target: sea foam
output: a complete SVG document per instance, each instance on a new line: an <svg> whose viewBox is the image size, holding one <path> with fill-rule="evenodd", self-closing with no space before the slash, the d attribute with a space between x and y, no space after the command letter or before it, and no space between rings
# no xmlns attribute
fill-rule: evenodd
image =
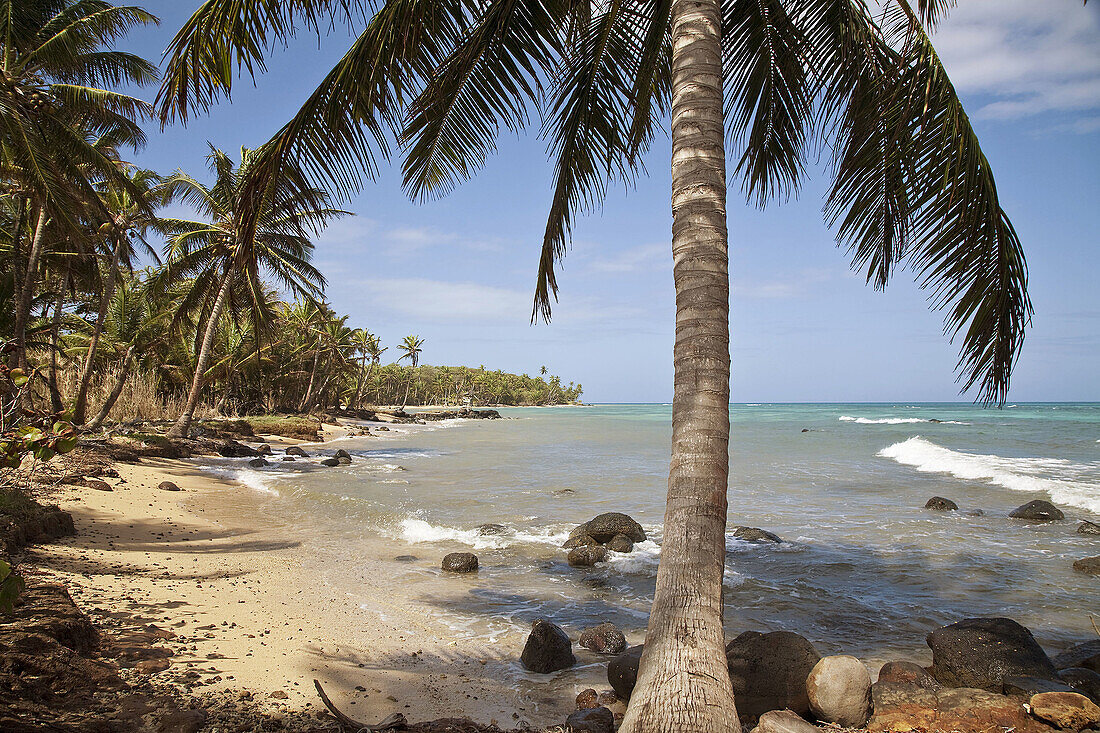
<svg viewBox="0 0 1100 733"><path fill-rule="evenodd" d="M839 420L843 422L850 422L858 424L886 424L890 425L924 423L935 423L964 425L968 425L971 423L956 421L949 421L919 418L901 418L897 417L881 418L870 418L845 416L839 416Z"/></svg>
<svg viewBox="0 0 1100 733"><path fill-rule="evenodd" d="M967 480L984 480L1011 490L1025 492L1046 492L1054 502L1077 507L1100 514L1100 462L1078 463L1062 459L1042 458L1010 458L993 455L966 453L945 448L919 436L883 448L877 455L912 467L921 472L943 473Z"/></svg>

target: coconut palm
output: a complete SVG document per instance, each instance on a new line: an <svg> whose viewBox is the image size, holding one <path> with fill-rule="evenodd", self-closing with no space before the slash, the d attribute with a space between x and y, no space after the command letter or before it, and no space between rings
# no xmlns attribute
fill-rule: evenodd
<svg viewBox="0 0 1100 733"><path fill-rule="evenodd" d="M409 335L404 338L397 348L403 352L398 361L405 359L410 361L411 367L406 384L406 388L402 404L402 410L407 405L409 389L416 374L416 369L418 365L419 356L422 351L424 340L414 335Z"/></svg>
<svg viewBox="0 0 1100 733"><path fill-rule="evenodd" d="M369 383L371 373L378 364L382 354L387 348L381 346L380 338L366 329L357 329L354 336L356 347L360 355L361 363L358 375L355 396L350 405L357 410L360 406L360 402L364 386Z"/></svg>
<svg viewBox="0 0 1100 733"><path fill-rule="evenodd" d="M258 152L242 148L239 166L224 152L212 146L208 161L216 180L210 187L180 171L164 182L165 200L177 198L196 209L206 220L161 219L158 226L169 235L161 287L186 280L191 284L180 306L180 313L200 312L202 338L196 349L195 369L185 406L168 434L174 437L187 436L209 365L218 322L226 308L247 307L252 311L253 324L260 327L276 318L267 300L260 272L266 270L288 290L312 298L319 296L325 277L309 262L314 246L310 237L319 233L329 221L349 213L327 206L328 196L323 190L307 186L302 172L292 166L280 172L262 192L260 204L250 203L258 214L252 227L241 227L241 211L247 205L242 196L249 183Z"/></svg>
<svg viewBox="0 0 1100 733"><path fill-rule="evenodd" d="M612 183L634 181L653 137L668 124L672 139L672 249L676 304L673 435L661 565L636 689L620 730L737 731L738 727L723 648L722 611L729 425L728 239L726 218L727 141L734 156L733 180L758 205L798 192L815 147L833 151L826 216L858 267L881 289L901 266L912 270L935 308L946 310L945 330L961 337L959 380L986 402L1003 402L1031 313L1022 247L1001 206L989 163L928 35L954 2L944 0L881 0L874 13L866 0L545 0L541 2L379 1L350 49L268 146L256 186L291 162L345 191L374 176L400 140L407 191L415 198L445 193L479 169L502 130L519 131L537 112L555 164L553 192L535 287L534 315L548 319L557 288L555 265L566 253L573 216L600 204ZM355 21L358 5L334 0L254 1L203 4L171 44L159 109L162 120L183 119L231 93L234 68L260 69L273 44L303 24L320 33L325 13Z"/></svg>

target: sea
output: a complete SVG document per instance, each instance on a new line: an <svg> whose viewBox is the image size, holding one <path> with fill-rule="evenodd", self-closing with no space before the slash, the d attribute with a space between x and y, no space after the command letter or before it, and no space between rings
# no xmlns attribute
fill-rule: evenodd
<svg viewBox="0 0 1100 733"><path fill-rule="evenodd" d="M1072 570L1073 560L1100 554L1100 536L1075 533L1082 519L1100 522L1100 404L1010 404L995 410L969 404L898 403L894 404L732 404L725 608L725 626L730 637L747 630L791 630L809 638L822 654L850 653L870 664L896 658L930 661L924 638L933 629L970 616L1012 617L1029 628L1050 651L1095 637L1100 617L1100 579ZM343 448L354 457L351 465L326 469L304 459L251 470L243 458L204 462L204 470L240 482L243 499L305 541L308 573L346 590L347 602L369 611L380 596L407 600L463 641L521 640L535 617L549 618L572 633L604 621L617 624L634 644L643 639L660 553L671 431L670 404L617 404L580 407L500 408L501 420L457 419L434 423L388 426L391 430L305 448L318 457ZM608 510L628 513L644 526L649 539L593 568L571 568L560 546L574 526ZM1066 515L1065 521L1040 523L1009 519L1009 511L1034 498L1054 502ZM474 551L481 562L477 575L458 576L440 571L440 559L450 551ZM780 544L743 542L731 534L737 524L762 528L783 538ZM933 495L956 501L959 511L935 512L923 508ZM481 535L476 529L487 522L505 526L503 535Z"/></svg>

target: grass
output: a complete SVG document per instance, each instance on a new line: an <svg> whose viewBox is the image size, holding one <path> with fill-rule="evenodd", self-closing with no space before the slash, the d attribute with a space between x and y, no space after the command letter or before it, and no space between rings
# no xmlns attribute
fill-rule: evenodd
<svg viewBox="0 0 1100 733"><path fill-rule="evenodd" d="M250 416L241 418L250 424L254 433L261 434L270 434L284 437L311 441L319 439L320 421L312 418L298 416L276 415L267 415L263 416Z"/></svg>
<svg viewBox="0 0 1100 733"><path fill-rule="evenodd" d="M0 488L0 516L6 516L14 518L23 518L35 516L42 511L42 506L25 495L19 489L9 490Z"/></svg>

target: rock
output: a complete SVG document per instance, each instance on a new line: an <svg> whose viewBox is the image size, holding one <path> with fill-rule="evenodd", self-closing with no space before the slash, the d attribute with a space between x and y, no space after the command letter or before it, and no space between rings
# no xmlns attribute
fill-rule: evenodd
<svg viewBox="0 0 1100 733"><path fill-rule="evenodd" d="M593 546L602 544L589 535L570 536L562 546L565 549L570 549L583 546Z"/></svg>
<svg viewBox="0 0 1100 733"><path fill-rule="evenodd" d="M1023 505L1012 511L1009 515L1010 518L1022 519L1033 521L1059 521L1064 519L1063 512L1050 503L1044 500L1033 500Z"/></svg>
<svg viewBox="0 0 1100 733"><path fill-rule="evenodd" d="M613 733L615 729L615 721L613 713L607 707L596 707L591 709L578 710L567 717L565 725L566 730L589 733Z"/></svg>
<svg viewBox="0 0 1100 733"><path fill-rule="evenodd" d="M1015 676L1057 680L1055 667L1027 629L1014 621L1004 618L971 618L936 630L928 635L927 642L933 653L933 664L929 671L941 683L949 687L979 688L998 693L1002 690L1004 678Z"/></svg>
<svg viewBox="0 0 1100 733"><path fill-rule="evenodd" d="M285 449L285 454L289 456L293 456L307 458L311 456L301 448L297 446L291 446Z"/></svg>
<svg viewBox="0 0 1100 733"><path fill-rule="evenodd" d="M1083 695L1072 692L1044 692L1032 696L1029 702L1032 714L1061 728L1076 730L1094 726L1100 722L1100 707Z"/></svg>
<svg viewBox="0 0 1100 733"><path fill-rule="evenodd" d="M910 684L914 684L921 688L934 690L941 687L940 683L918 664L906 661L890 661L881 667L878 676L878 682L888 682Z"/></svg>
<svg viewBox="0 0 1100 733"><path fill-rule="evenodd" d="M753 542L758 542L781 543L782 539L778 535L759 528L743 526L737 526L733 532L733 536L744 541Z"/></svg>
<svg viewBox="0 0 1100 733"><path fill-rule="evenodd" d="M271 698L278 699L288 699L288 696L286 692L282 690L274 690L270 695Z"/></svg>
<svg viewBox="0 0 1100 733"><path fill-rule="evenodd" d="M109 484L103 481L94 479L87 479L84 484L87 487L95 490L111 492L114 489Z"/></svg>
<svg viewBox="0 0 1100 733"><path fill-rule="evenodd" d="M1091 575L1100 575L1100 556L1094 556L1080 559L1073 562L1073 570Z"/></svg>
<svg viewBox="0 0 1100 733"><path fill-rule="evenodd" d="M575 567L590 567L597 563L606 561L608 554L608 550L602 546L598 545L585 545L570 550L567 557L568 564Z"/></svg>
<svg viewBox="0 0 1100 733"><path fill-rule="evenodd" d="M791 710L774 710L766 712L760 716L756 726L751 733L820 733L819 729Z"/></svg>
<svg viewBox="0 0 1100 733"><path fill-rule="evenodd" d="M1100 535L1100 524L1085 520L1076 528L1076 534L1091 535Z"/></svg>
<svg viewBox="0 0 1100 733"><path fill-rule="evenodd" d="M902 707L910 707L933 708L937 705L936 692L939 688L933 689L922 687L915 683L902 682L880 681L872 685L872 698L875 717L883 711L887 711Z"/></svg>
<svg viewBox="0 0 1100 733"><path fill-rule="evenodd" d="M1029 698L1036 694L1046 692L1077 692L1072 686L1060 681L1043 679L1032 677L1005 677L1003 683L1003 692L1006 696Z"/></svg>
<svg viewBox="0 0 1100 733"><path fill-rule="evenodd" d="M592 709L599 707L597 691L590 688L584 690L576 696L576 706L578 710L585 710Z"/></svg>
<svg viewBox="0 0 1100 733"><path fill-rule="evenodd" d="M626 649L626 640L624 634L613 623L604 623L583 631L578 642L580 646L600 654L619 655Z"/></svg>
<svg viewBox="0 0 1100 733"><path fill-rule="evenodd" d="M829 723L836 723L843 727L859 728L865 725L872 712L871 676L865 666L856 657L841 655L824 657L817 662L807 677L806 688L810 711L819 720Z"/></svg>
<svg viewBox="0 0 1100 733"><path fill-rule="evenodd" d="M600 544L610 541L616 534L624 534L634 542L641 542L647 539L646 535L641 525L626 514L615 512L610 512L599 515L574 529L570 534L570 538L577 536L587 535L592 537Z"/></svg>
<svg viewBox="0 0 1100 733"><path fill-rule="evenodd" d="M296 461L296 457L287 455L287 456L282 456L281 461L288 462L292 462Z"/></svg>
<svg viewBox="0 0 1100 733"><path fill-rule="evenodd" d="M250 447L234 440L227 440L217 444L215 449L222 457L255 457L259 455L257 451Z"/></svg>
<svg viewBox="0 0 1100 733"><path fill-rule="evenodd" d="M609 683L618 697L625 700L629 698L636 682L638 670L643 649L643 645L637 645L630 648L610 661L607 670L607 678Z"/></svg>
<svg viewBox="0 0 1100 733"><path fill-rule="evenodd" d="M1077 692L1086 696L1100 704L1100 674L1092 670L1078 667L1059 670L1059 677Z"/></svg>
<svg viewBox="0 0 1100 733"><path fill-rule="evenodd" d="M327 467L335 467L340 465L339 459L332 457L328 457L330 458L325 458L320 461L320 465Z"/></svg>
<svg viewBox="0 0 1100 733"><path fill-rule="evenodd" d="M875 688L882 686L907 688L913 696L902 694L888 695L875 689L875 712L867 727L873 733L912 731L950 731L954 733L991 733L995 731L1012 730L1016 733L1049 733L1051 728L1028 715L1021 700L973 688L945 688L936 692L898 683L876 683Z"/></svg>
<svg viewBox="0 0 1100 733"><path fill-rule="evenodd" d="M617 534L605 545L609 550L622 553L628 553L632 552L634 543L630 538L624 534Z"/></svg>
<svg viewBox="0 0 1100 733"><path fill-rule="evenodd" d="M805 680L821 658L810 642L796 633L783 631L764 633L750 631L741 634L727 645L726 653L739 716L750 721L770 710L790 709L801 716L810 712Z"/></svg>
<svg viewBox="0 0 1100 733"><path fill-rule="evenodd" d="M599 693L597 702L601 705L606 706L610 706L618 703L620 700L617 694L611 690L604 690Z"/></svg>
<svg viewBox="0 0 1100 733"><path fill-rule="evenodd" d="M1065 669L1079 667L1089 669L1095 672L1100 672L1100 639L1096 639L1078 645L1054 657L1053 662L1056 669Z"/></svg>
<svg viewBox="0 0 1100 733"><path fill-rule="evenodd" d="M399 555L394 557L394 560L400 562L413 562L418 560L418 556L405 554L406 555Z"/></svg>
<svg viewBox="0 0 1100 733"><path fill-rule="evenodd" d="M169 668L171 664L170 660L166 658L158 658L154 659L143 660L136 663L133 668L138 672L142 674L149 675L163 671Z"/></svg>
<svg viewBox="0 0 1100 733"><path fill-rule="evenodd" d="M958 510L958 505L952 500L936 496L928 500L924 508L935 511L953 511Z"/></svg>
<svg viewBox="0 0 1100 733"><path fill-rule="evenodd" d="M267 456L272 454L272 450L270 445L266 443L263 443L256 447L256 450L260 455Z"/></svg>
<svg viewBox="0 0 1100 733"><path fill-rule="evenodd" d="M483 536L498 535L503 534L508 530L504 525L491 523L487 523L479 526L476 531L478 535Z"/></svg>
<svg viewBox="0 0 1100 733"><path fill-rule="evenodd" d="M467 552L455 552L447 554L443 559L441 566L444 571L459 573L467 573L476 572L479 567L479 561L475 554Z"/></svg>
<svg viewBox="0 0 1100 733"><path fill-rule="evenodd" d="M268 461L262 457L258 457L249 461L248 465L253 468L261 468L270 465Z"/></svg>
<svg viewBox="0 0 1100 733"><path fill-rule="evenodd" d="M576 661L572 651L572 644L567 634L560 627L545 619L536 619L532 625L532 630L527 639L521 655L521 661L526 669L539 673L548 673L571 667Z"/></svg>
<svg viewBox="0 0 1100 733"><path fill-rule="evenodd" d="M351 464L352 458L349 452L343 449L338 449L335 453L333 457L337 459L340 463L346 465Z"/></svg>
<svg viewBox="0 0 1100 733"><path fill-rule="evenodd" d="M181 491L180 487L173 482L169 481L164 481L158 484L158 489L165 491Z"/></svg>
<svg viewBox="0 0 1100 733"><path fill-rule="evenodd" d="M157 728L157 733L196 733L206 724L207 712L201 709L189 709L187 710L178 710L162 715Z"/></svg>

